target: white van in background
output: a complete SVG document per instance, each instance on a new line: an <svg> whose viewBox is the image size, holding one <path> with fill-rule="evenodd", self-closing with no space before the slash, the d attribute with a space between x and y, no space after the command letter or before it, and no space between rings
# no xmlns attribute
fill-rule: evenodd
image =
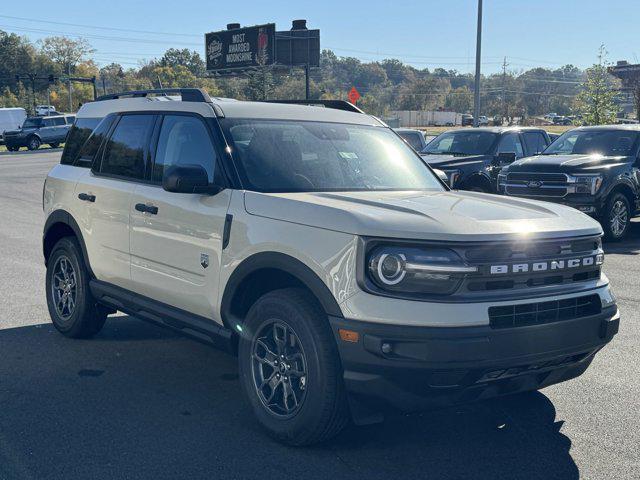
<svg viewBox="0 0 640 480"><path fill-rule="evenodd" d="M21 127L27 115L25 109L21 108L0 108L0 144L4 144L4 130L14 130Z"/></svg>

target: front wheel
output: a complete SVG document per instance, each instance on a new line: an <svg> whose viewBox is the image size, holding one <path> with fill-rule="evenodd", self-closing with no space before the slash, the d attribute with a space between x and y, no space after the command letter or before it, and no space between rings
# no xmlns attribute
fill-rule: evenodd
<svg viewBox="0 0 640 480"><path fill-rule="evenodd" d="M84 262L79 244L74 238L64 237L55 245L47 263L46 282L46 294L48 309L55 328L65 336L73 338L88 338L99 332L106 321L107 311L96 303L89 289L89 274Z"/></svg>
<svg viewBox="0 0 640 480"><path fill-rule="evenodd" d="M32 151L35 150L39 149L41 142L39 138L35 136L31 136L33 137L30 137L27 143L27 148Z"/></svg>
<svg viewBox="0 0 640 480"><path fill-rule="evenodd" d="M341 364L333 336L324 312L310 294L301 289L289 288L267 293L252 306L247 316L239 343L239 364L241 384L256 417L269 434L281 442L291 445L307 445L323 441L339 433L348 421L348 408L343 384Z"/></svg>
<svg viewBox="0 0 640 480"><path fill-rule="evenodd" d="M620 241L625 237L629 229L631 213L631 207L629 201L625 195L621 193L614 193L607 201L601 222L606 238L611 241Z"/></svg>

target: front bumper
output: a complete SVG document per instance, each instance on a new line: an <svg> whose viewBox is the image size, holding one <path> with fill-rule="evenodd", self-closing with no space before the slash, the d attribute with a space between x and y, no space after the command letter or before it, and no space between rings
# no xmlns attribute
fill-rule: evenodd
<svg viewBox="0 0 640 480"><path fill-rule="evenodd" d="M536 196L505 194L505 189L501 186L499 189L499 193L518 198L524 198L560 204L574 208L596 218L600 216L605 198L599 194L595 195L572 194L564 197Z"/></svg>
<svg viewBox="0 0 640 480"><path fill-rule="evenodd" d="M24 136L20 135L21 136L5 136L4 141L6 146L11 147L21 147L26 146L26 138L28 137Z"/></svg>
<svg viewBox="0 0 640 480"><path fill-rule="evenodd" d="M423 327L390 325L329 317L338 346L344 371L344 380L355 422L361 424L379 421L387 410L415 411L484 399L500 395L538 389L576 377L585 371L598 351L613 338L619 328L619 314L615 304L605 308L597 315L544 324L493 330L490 326L454 327ZM339 329L356 331L359 335L358 341L353 343L340 340Z"/></svg>

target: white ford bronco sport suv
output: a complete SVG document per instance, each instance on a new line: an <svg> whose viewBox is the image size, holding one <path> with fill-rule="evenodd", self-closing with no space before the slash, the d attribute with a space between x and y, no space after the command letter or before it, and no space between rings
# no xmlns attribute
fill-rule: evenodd
<svg viewBox="0 0 640 480"><path fill-rule="evenodd" d="M161 324L224 347L238 356L241 385L258 420L275 438L295 446L321 441L337 433L351 419L357 424L379 421L387 411L409 411L537 389L579 376L618 331L619 312L602 268L601 226L589 217L567 206L448 189L414 151L387 126L348 103L337 101L264 103L213 99L197 88L111 94L81 107L60 161L46 178L43 199L46 221L43 240L48 308L55 327L67 337L89 337L99 332L109 314L119 311Z"/></svg>

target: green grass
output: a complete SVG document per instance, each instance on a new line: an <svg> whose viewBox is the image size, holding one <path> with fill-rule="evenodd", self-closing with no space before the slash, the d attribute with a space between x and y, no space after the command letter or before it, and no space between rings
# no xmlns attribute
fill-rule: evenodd
<svg viewBox="0 0 640 480"><path fill-rule="evenodd" d="M40 150L46 151L52 149L48 146L50 145L42 145L40 148ZM7 149L5 145L0 145L0 152L7 152ZM20 147L22 148L18 151L27 151L26 148L27 147ZM64 144L65 143L61 144L59 148L64 148ZM10 152L13 153L19 153L17 152Z"/></svg>

